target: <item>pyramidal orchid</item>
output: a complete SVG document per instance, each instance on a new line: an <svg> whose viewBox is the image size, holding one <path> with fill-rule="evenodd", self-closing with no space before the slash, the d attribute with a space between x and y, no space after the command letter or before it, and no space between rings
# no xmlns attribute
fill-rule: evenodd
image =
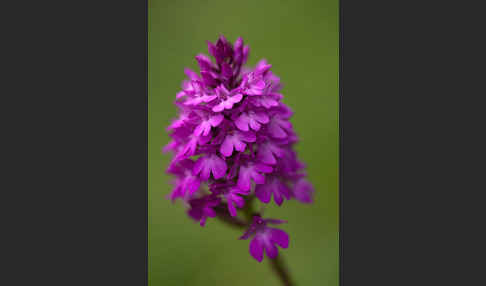
<svg viewBox="0 0 486 286"><path fill-rule="evenodd" d="M186 68L185 73L187 77L182 84L182 90L178 92L174 103L180 113L167 129L170 133L171 141L163 150L173 152L174 156L168 167L167 172L175 177L173 191L168 197L173 200L180 199L188 206L188 215L203 226L208 218L219 217L238 226L244 226L246 230L241 239L253 237L249 245L249 252L259 263L263 258L265 253L268 258L274 260L278 254L278 247L287 248L289 244L289 235L282 230L268 226L285 222L281 220L263 218L261 213L253 211L253 202L258 200L263 204L274 203L281 207L285 201L294 199L299 202L312 203L314 189L305 177L304 165L299 161L293 148L298 139L289 120L293 113L290 108L282 102L283 96L280 92L282 85L278 76L272 73L270 64L262 59L253 69L245 66L249 53L249 48L240 37L232 45L224 36L220 36L215 44L208 42L208 50L214 61L204 54L200 54L195 57L200 69L198 73ZM242 223L240 216L247 218Z"/></svg>

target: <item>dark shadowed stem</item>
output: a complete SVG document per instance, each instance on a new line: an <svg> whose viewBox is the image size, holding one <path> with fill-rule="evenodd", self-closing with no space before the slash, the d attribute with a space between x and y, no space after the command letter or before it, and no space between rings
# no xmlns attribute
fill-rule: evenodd
<svg viewBox="0 0 486 286"><path fill-rule="evenodd" d="M227 211L226 207L216 207L215 210L219 219L227 224L237 228L244 229L251 225L254 214L255 215L259 213L253 211L253 202L254 198L252 195L246 202L246 206L242 209L245 215L246 221L241 219L237 217L231 217ZM269 259L272 268L279 278L284 286L295 286L290 276L290 273L284 262L282 255L280 254L274 259Z"/></svg>
<svg viewBox="0 0 486 286"><path fill-rule="evenodd" d="M217 206L215 209L218 218L225 223L233 227L240 228L245 228L249 225L248 224L247 222L237 217L232 217L228 212L226 208Z"/></svg>
<svg viewBox="0 0 486 286"><path fill-rule="evenodd" d="M288 286L293 286L295 285L292 280L290 276L290 274L285 264L281 255L281 254L274 259L270 259L272 269L274 270L280 279L283 285Z"/></svg>

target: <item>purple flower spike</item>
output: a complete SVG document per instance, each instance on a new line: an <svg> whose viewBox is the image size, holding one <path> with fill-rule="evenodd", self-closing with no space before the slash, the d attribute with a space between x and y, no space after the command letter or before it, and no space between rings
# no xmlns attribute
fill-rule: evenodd
<svg viewBox="0 0 486 286"><path fill-rule="evenodd" d="M246 240L253 235L253 238L250 242L249 249L250 255L260 263L263 259L264 251L269 258L273 259L277 257L278 253L277 245L284 249L289 247L289 237L287 233L279 229L268 227L267 224L276 224L284 222L284 221L269 219L266 220L257 215L253 217L253 221L250 227L240 239Z"/></svg>
<svg viewBox="0 0 486 286"><path fill-rule="evenodd" d="M265 60L261 60L253 67L244 66L248 59L250 49L240 37L233 44L221 35L215 43L207 41L209 56L200 53L195 58L199 67L199 71L184 70L186 78L182 83L180 91L175 93L175 105L179 112L178 118L174 119L167 128L171 141L163 148L163 152L171 152L173 157L166 172L174 176L173 182L174 187L167 197L173 201L182 200L188 208L187 215L204 226L207 219L217 217L224 221L241 226L250 226L241 239L253 237L249 246L250 255L261 262L265 252L268 258L275 258L278 254L278 247L288 248L289 237L284 231L267 226L286 222L278 219L264 219L254 213L253 203L272 204L272 197L276 205L281 206L284 200L294 200L304 203L312 203L315 190L306 178L305 167L298 159L293 145L299 140L290 122L293 112L282 101L282 84L279 77L271 72L272 66ZM240 212L251 215L252 221L243 220Z"/></svg>

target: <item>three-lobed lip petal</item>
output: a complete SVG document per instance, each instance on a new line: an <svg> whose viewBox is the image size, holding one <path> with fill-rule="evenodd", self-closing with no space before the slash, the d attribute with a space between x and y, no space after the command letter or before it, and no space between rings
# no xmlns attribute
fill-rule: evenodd
<svg viewBox="0 0 486 286"><path fill-rule="evenodd" d="M250 241L249 248L250 255L260 263L263 259L264 253L266 253L268 257L272 259L277 257L278 253L277 245L284 249L289 247L289 236L285 231L275 228L269 227L268 224L278 224L285 221L270 219L263 219L258 215L253 217L253 221L248 230L239 238L245 240L253 236L253 239Z"/></svg>
<svg viewBox="0 0 486 286"><path fill-rule="evenodd" d="M255 133L250 131L246 132L240 131L235 131L234 133L226 135L226 136L222 144L221 143L220 151L223 156L228 157L233 154L233 150L236 150L240 152L244 152L246 147L246 142L252 143L256 141L256 137Z"/></svg>

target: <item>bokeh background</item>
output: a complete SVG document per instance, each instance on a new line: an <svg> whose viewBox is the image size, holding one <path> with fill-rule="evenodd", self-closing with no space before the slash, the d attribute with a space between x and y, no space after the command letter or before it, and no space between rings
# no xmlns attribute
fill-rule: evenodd
<svg viewBox="0 0 486 286"><path fill-rule="evenodd" d="M172 103L184 77L183 67L198 68L194 56L201 51L207 54L206 40L216 41L219 34L225 35L232 43L238 36L242 36L251 49L248 65L254 65L260 58L266 58L272 66L272 71L282 78L284 102L296 112L291 120L301 141L296 146L300 159L308 165L308 177L316 189L314 205L304 205L294 201L285 201L280 208L273 204L266 208L265 216L289 220L282 228L290 234L290 247L278 253L284 257L297 285L338 285L339 242L338 237L338 45L339 41L338 20L338 0L293 1L259 0L236 1L214 0L149 0L148 18L149 64L149 175L149 247L149 285L213 285L247 286L252 285L280 285L278 280L272 272L267 258L260 264L248 254L248 241L237 240L242 231L229 228L213 218L208 221L204 229L188 218L181 203L172 204L164 198L171 190L170 179L164 172L170 159L170 155L161 155L161 148L170 140L164 129L176 114L176 108Z"/></svg>

